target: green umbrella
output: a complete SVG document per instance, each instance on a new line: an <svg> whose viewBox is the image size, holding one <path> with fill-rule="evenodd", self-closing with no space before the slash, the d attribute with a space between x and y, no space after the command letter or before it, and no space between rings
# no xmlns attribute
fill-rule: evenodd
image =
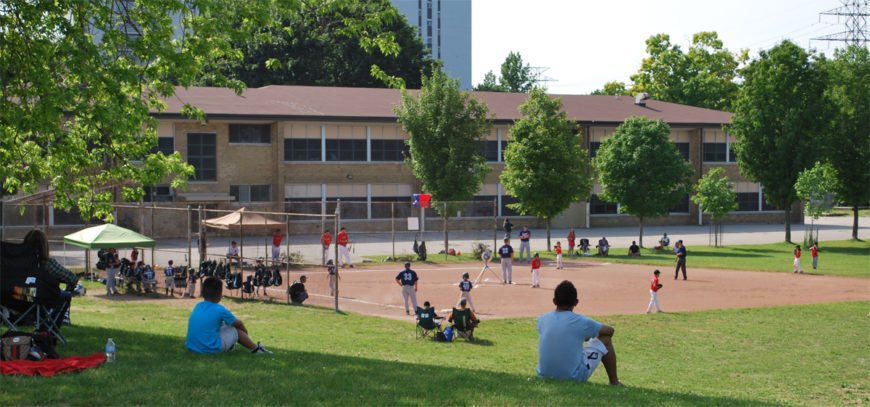
<svg viewBox="0 0 870 407"><path fill-rule="evenodd" d="M105 224L87 228L71 234L64 237L64 242L73 245L89 249L110 248L145 247L155 247L155 241L148 237L128 229L111 224Z"/></svg>

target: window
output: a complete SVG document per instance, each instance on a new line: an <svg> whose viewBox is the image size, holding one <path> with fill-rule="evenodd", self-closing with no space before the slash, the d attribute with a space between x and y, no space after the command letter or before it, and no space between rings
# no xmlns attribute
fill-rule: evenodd
<svg viewBox="0 0 870 407"><path fill-rule="evenodd" d="M233 198L233 202L267 202L271 201L271 185L267 184L262 185L231 185L230 188L229 193Z"/></svg>
<svg viewBox="0 0 870 407"><path fill-rule="evenodd" d="M518 212L510 208L506 205L520 202L521 201L517 198L506 194L502 195L502 199L501 216L505 217L522 216Z"/></svg>
<svg viewBox="0 0 870 407"><path fill-rule="evenodd" d="M269 144L271 143L271 124L229 124L229 143Z"/></svg>
<svg viewBox="0 0 870 407"><path fill-rule="evenodd" d="M412 216L411 195L411 184L371 184L371 217L374 219L406 218Z"/></svg>
<svg viewBox="0 0 870 407"><path fill-rule="evenodd" d="M404 161L405 154L411 155L410 154L409 146L405 145L405 140L397 140L371 139L371 161L384 161L399 162Z"/></svg>
<svg viewBox="0 0 870 407"><path fill-rule="evenodd" d="M590 144L589 153L590 151L590 157L595 157L597 154L597 152L601 145L601 142L597 141L591 141Z"/></svg>
<svg viewBox="0 0 870 407"><path fill-rule="evenodd" d="M326 126L326 161L367 161L367 144L365 127L357 126Z"/></svg>
<svg viewBox="0 0 870 407"><path fill-rule="evenodd" d="M735 142L734 136L729 135L722 131L712 131L705 131L703 138L703 162L726 162L735 163L737 159L733 149Z"/></svg>
<svg viewBox="0 0 870 407"><path fill-rule="evenodd" d="M216 134L212 133L187 133L188 147L188 163L194 167L194 174L192 180L203 181L216 181L217 177L216 162Z"/></svg>
<svg viewBox="0 0 870 407"><path fill-rule="evenodd" d="M738 206L737 211L758 211L759 195L757 191L755 192L737 192L737 200Z"/></svg>
<svg viewBox="0 0 870 407"><path fill-rule="evenodd" d="M175 150L174 145L174 137L158 137L158 141L157 145L151 151L152 154L157 154L155 153L160 152L167 156L172 154Z"/></svg>
<svg viewBox="0 0 870 407"><path fill-rule="evenodd" d="M690 145L688 142L682 143L684 142L677 142L679 143L675 143L675 146L679 152L683 157L686 161L690 161Z"/></svg>
<svg viewBox="0 0 870 407"><path fill-rule="evenodd" d="M341 199L341 219L368 219L367 184L326 184L326 213L331 215L335 213L337 199Z"/></svg>
<svg viewBox="0 0 870 407"><path fill-rule="evenodd" d="M284 139L284 161L321 161L321 139L304 139Z"/></svg>
<svg viewBox="0 0 870 407"><path fill-rule="evenodd" d="M285 184L285 212L301 214L320 214L322 210L321 184ZM291 216L291 220L319 220L319 217L307 216Z"/></svg>
<svg viewBox="0 0 870 407"><path fill-rule="evenodd" d="M173 191L171 187L167 185L159 185L157 186L147 186L143 187L144 192L143 199L142 197L143 202L170 202L174 201L174 195Z"/></svg>
<svg viewBox="0 0 870 407"><path fill-rule="evenodd" d="M689 213L689 195L687 195L683 197L678 204L671 208L669 210L670 213Z"/></svg>
<svg viewBox="0 0 870 407"><path fill-rule="evenodd" d="M481 154L487 162L498 162L499 150L499 142L496 140L483 140L478 142L478 148Z"/></svg>
<svg viewBox="0 0 870 407"><path fill-rule="evenodd" d="M611 128L591 128L589 133L589 151L590 157L595 157L600 147L603 140L608 137L613 135L615 129Z"/></svg>
<svg viewBox="0 0 870 407"><path fill-rule="evenodd" d="M592 194L590 200L590 214L618 214L618 204L605 201L598 198L598 194Z"/></svg>

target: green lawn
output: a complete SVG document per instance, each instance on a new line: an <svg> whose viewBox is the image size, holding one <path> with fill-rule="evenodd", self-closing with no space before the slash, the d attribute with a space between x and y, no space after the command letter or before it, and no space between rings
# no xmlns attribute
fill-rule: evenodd
<svg viewBox="0 0 870 407"><path fill-rule="evenodd" d="M687 267L717 268L741 270L786 272L793 272L793 244L784 243L744 245L731 245L723 247L701 246L687 246ZM802 256L802 266L806 271L820 274L870 278L870 241L844 240L846 241L820 241L819 269L812 271L810 250L804 248ZM669 250L659 251L648 249L641 249L642 257L627 257L627 248L614 248L612 256L604 257L591 256L585 257L563 257L567 261L581 259L585 260L637 264L645 264L669 267L674 266L674 256ZM480 261L468 252L460 256L447 256L434 254L428 256L427 263L446 263ZM555 260L555 252L538 252L543 260ZM370 256L379 265L388 256Z"/></svg>
<svg viewBox="0 0 870 407"><path fill-rule="evenodd" d="M587 384L537 379L534 373L537 355L537 337L534 318L484 321L476 334L478 342L439 343L415 339L412 323L336 312L322 308L289 306L250 301L228 300L226 305L247 323L252 336L276 352L272 355L252 355L240 350L224 355L195 355L183 349L187 318L195 300L173 308L166 303L131 303L87 297L74 299L73 326L63 328L71 343L60 348L63 355L101 353L107 337L114 337L118 347L118 361L85 371L53 377L1 377L1 405L43 404L98 405L506 405L837 405L870 403L870 302L844 303L733 310L606 317L601 320L614 326L621 379L629 386L622 388L607 387L603 366Z"/></svg>

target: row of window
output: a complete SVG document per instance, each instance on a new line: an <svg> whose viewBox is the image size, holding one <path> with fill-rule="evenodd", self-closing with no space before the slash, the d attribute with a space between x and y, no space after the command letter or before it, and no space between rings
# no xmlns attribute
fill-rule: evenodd
<svg viewBox="0 0 870 407"><path fill-rule="evenodd" d="M778 206L768 204L763 198L763 194L759 191L754 192L737 192L737 201L738 205L737 212L747 212L764 211L781 210ZM608 202L600 199L597 194L593 194L590 199L590 213L594 215L607 215L618 214L618 203ZM689 213L689 197L687 196L682 199L680 203L667 211L670 213Z"/></svg>

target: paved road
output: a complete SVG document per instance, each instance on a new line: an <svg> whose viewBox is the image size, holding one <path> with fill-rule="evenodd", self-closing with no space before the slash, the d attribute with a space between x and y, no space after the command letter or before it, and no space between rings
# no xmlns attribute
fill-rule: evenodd
<svg viewBox="0 0 870 407"><path fill-rule="evenodd" d="M350 228L349 233L353 249L352 258L355 263L362 262L362 255L391 255L395 246L395 255L412 254L415 232L396 232L394 245L391 233L356 233ZM784 224L740 224L724 226L723 244L775 243L784 241ZM672 243L681 238L688 248L711 244L709 226L684 226L648 226L644 228L644 247L653 247L663 233L669 233ZM578 239L585 237L594 245L602 236L606 236L614 250L626 250L633 240L638 240L638 227L605 227L607 228L574 229ZM153 262L162 268L169 259L173 259L176 265L186 263L187 241L180 239L161 239L154 251ZM819 229L819 240L845 240L851 237L851 217L825 217L816 222ZM475 242L483 242L492 248L494 231L490 230L450 232L450 247L463 252L470 252ZM318 235L290 235L289 240L291 251L301 252L307 263L320 262L321 254ZM52 255L68 267L84 267L84 250L74 247L52 246ZM243 257L254 259L260 256L270 256L271 237L246 236ZM426 231L425 238L429 254L436 254L443 249L443 234L439 231ZM223 256L231 240L240 240L236 237L215 237L209 239L209 254ZM531 247L533 252L546 250L546 231L533 228ZM800 243L810 226L808 218L805 224L792 225L792 240ZM870 240L870 217L861 217L859 221L859 239ZM559 239L565 248L568 229L552 229L551 234L552 244ZM147 262L152 262L152 251L147 249L144 258ZM502 232L498 231L496 244L501 245ZM192 250L194 260L199 263L195 246ZM129 250L121 250L121 256L129 256ZM282 244L282 254L287 250ZM518 242L513 243L518 251Z"/></svg>

